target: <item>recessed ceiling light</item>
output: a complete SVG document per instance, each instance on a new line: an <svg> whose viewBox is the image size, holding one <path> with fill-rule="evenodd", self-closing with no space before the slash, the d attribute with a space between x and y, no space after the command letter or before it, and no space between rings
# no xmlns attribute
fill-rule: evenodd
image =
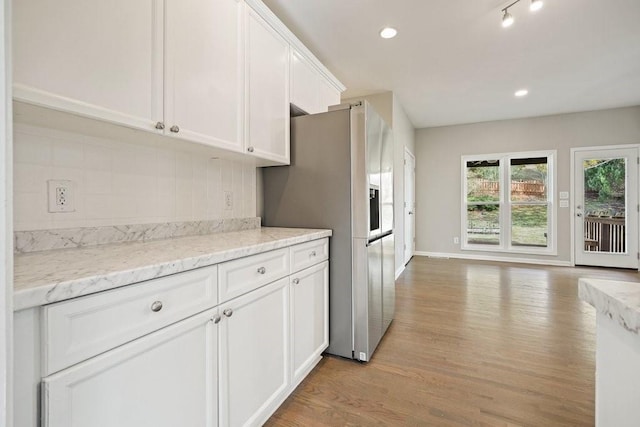
<svg viewBox="0 0 640 427"><path fill-rule="evenodd" d="M543 0L532 0L530 6L530 10L532 11L536 11L542 8L543 4L544 4Z"/></svg>
<svg viewBox="0 0 640 427"><path fill-rule="evenodd" d="M380 31L380 35L381 37L386 39L390 39L396 36L398 31L394 28L390 27L385 27Z"/></svg>
<svg viewBox="0 0 640 427"><path fill-rule="evenodd" d="M521 89L515 92L515 94L516 97L523 97L527 95L528 94L528 90L526 89Z"/></svg>

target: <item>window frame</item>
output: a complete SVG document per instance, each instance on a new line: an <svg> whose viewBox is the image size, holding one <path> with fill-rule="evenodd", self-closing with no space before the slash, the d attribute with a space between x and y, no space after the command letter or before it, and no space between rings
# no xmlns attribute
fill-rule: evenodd
<svg viewBox="0 0 640 427"><path fill-rule="evenodd" d="M555 164L558 150L544 150L540 151L514 152L473 155L465 155L461 157L461 250L470 251L503 252L537 255L557 255L557 224L556 183L557 177ZM511 201L511 159L539 158L547 157L547 247L541 247L518 245L512 245L512 206L535 205L542 205L542 202ZM498 244L481 244L468 242L467 227L468 222L467 215L468 204L467 197L468 186L467 179L467 162L499 160L499 182L500 191L498 204L499 208L500 236Z"/></svg>

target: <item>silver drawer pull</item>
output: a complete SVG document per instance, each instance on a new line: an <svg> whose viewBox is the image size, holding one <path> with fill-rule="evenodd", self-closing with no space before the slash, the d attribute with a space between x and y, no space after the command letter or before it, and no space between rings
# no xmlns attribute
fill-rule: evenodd
<svg viewBox="0 0 640 427"><path fill-rule="evenodd" d="M213 316L211 320L212 320L214 324L218 324L221 320L221 316L218 314L217 314Z"/></svg>
<svg viewBox="0 0 640 427"><path fill-rule="evenodd" d="M295 285L299 284L300 280L301 279L296 278L294 279L293 280L293 284L297 284Z"/></svg>
<svg viewBox="0 0 640 427"><path fill-rule="evenodd" d="M265 274L266 272L266 271L265 267L260 267L257 269L257 273L261 274Z"/></svg>
<svg viewBox="0 0 640 427"><path fill-rule="evenodd" d="M233 313L233 310L230 308L223 310L223 314L227 317L231 317Z"/></svg>
<svg viewBox="0 0 640 427"><path fill-rule="evenodd" d="M151 306L151 310L154 312L159 312L163 307L163 303L160 301L154 301Z"/></svg>
<svg viewBox="0 0 640 427"><path fill-rule="evenodd" d="M310 254L310 257L315 257L316 255L316 251L312 251Z"/></svg>

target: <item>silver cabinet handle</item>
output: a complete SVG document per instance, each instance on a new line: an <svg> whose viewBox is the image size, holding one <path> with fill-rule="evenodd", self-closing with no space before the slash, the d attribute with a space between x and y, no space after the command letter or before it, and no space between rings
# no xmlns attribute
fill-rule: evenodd
<svg viewBox="0 0 640 427"><path fill-rule="evenodd" d="M293 284L297 284L295 285L299 284L300 280L301 279L296 278L292 280Z"/></svg>
<svg viewBox="0 0 640 427"><path fill-rule="evenodd" d="M316 251L312 251L310 254L310 257L315 257L316 255Z"/></svg>
<svg viewBox="0 0 640 427"><path fill-rule="evenodd" d="M252 153L254 152L254 148L253 146L249 146L247 149L248 152Z"/></svg>
<svg viewBox="0 0 640 427"><path fill-rule="evenodd" d="M217 314L212 317L211 322L212 320L214 324L218 324L221 320L221 316L218 314Z"/></svg>
<svg viewBox="0 0 640 427"><path fill-rule="evenodd" d="M165 124L162 122L157 122L155 126L155 128L159 130L163 130L165 128Z"/></svg>
<svg viewBox="0 0 640 427"><path fill-rule="evenodd" d="M261 274L265 274L266 272L266 271L265 267L260 267L257 269L257 273Z"/></svg>
<svg viewBox="0 0 640 427"><path fill-rule="evenodd" d="M151 306L151 310L154 312L159 312L163 307L163 303L160 301L154 301Z"/></svg>
<svg viewBox="0 0 640 427"><path fill-rule="evenodd" d="M230 308L228 308L224 310L223 313L226 317L231 317L233 313L233 310Z"/></svg>
<svg viewBox="0 0 640 427"><path fill-rule="evenodd" d="M180 129L177 125L173 125L170 129L170 131L174 133L178 133L180 130Z"/></svg>

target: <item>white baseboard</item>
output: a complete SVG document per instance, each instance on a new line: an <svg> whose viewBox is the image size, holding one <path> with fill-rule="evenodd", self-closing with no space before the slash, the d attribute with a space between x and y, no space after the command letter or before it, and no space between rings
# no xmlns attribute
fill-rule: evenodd
<svg viewBox="0 0 640 427"><path fill-rule="evenodd" d="M526 258L515 258L481 254L451 253L444 253L432 252L416 251L415 256L423 256L435 258L441 258L464 259L486 261L517 263L542 265L555 266L561 266L568 267L572 266L571 261L546 260Z"/></svg>
<svg viewBox="0 0 640 427"><path fill-rule="evenodd" d="M405 269L405 265L401 265L400 268L397 269L395 273L395 279L397 280L404 270Z"/></svg>

